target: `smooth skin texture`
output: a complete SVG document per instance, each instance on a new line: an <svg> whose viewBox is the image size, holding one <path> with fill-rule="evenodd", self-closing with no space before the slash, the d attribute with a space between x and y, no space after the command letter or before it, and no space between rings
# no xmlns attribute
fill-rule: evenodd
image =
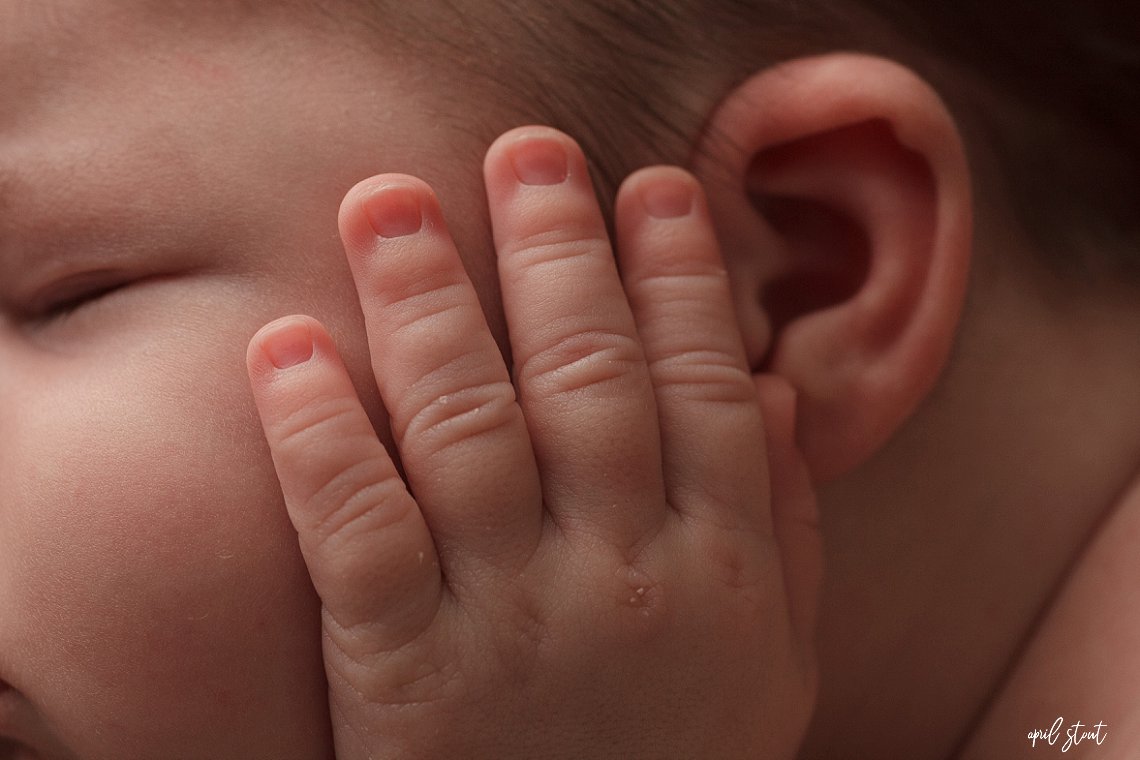
<svg viewBox="0 0 1140 760"><path fill-rule="evenodd" d="M320 608L287 514L249 387L243 356L251 336L270 319L302 309L316 316L349 346L342 354L364 389L368 374L363 322L336 227L337 206L354 183L384 167L411 170L434 179L446 175L428 156L443 155L451 135L424 142L431 119L393 77L377 80L367 100L358 91L362 54L289 21L230 13L225 3L187 7L184 17L172 4L99 2L0 3L0 304L0 701L0 750L35 747L41 760L198 760L205 758L312 760L333 754L320 638ZM480 220L483 200L461 200L450 205L462 219ZM330 136L325 115L368 124ZM378 399L371 400L379 429L387 428ZM75 306L66 316L53 310L61 299Z"/></svg>
<svg viewBox="0 0 1140 760"><path fill-rule="evenodd" d="M309 317L290 316L269 324L250 342L250 378L291 517L322 603L323 637L337 758L716 757L793 757L809 718L816 687L812 635L822 562L810 481L793 444L794 394L773 377L757 385L749 372L710 218L697 182L676 167L646 168L628 180L617 196L618 272L581 152L570 138L549 128L513 129L489 148L485 174L514 364L509 374L430 189L412 177L382 174L350 190L340 211L341 232L365 314L376 381L390 416L408 487L375 435L325 328ZM766 437L760 398L776 423L766 430L772 453L758 460L754 444Z"/></svg>
<svg viewBox="0 0 1140 760"><path fill-rule="evenodd" d="M466 70L395 47L376 50L298 3L158 3L141 0L0 1L0 624L0 737L38 748L42 759L318 758L332 754L319 607L252 399L244 360L250 337L277 316L307 313L328 329L377 435L395 453L370 361L364 318L335 220L344 195L363 178L395 172L420 177L434 189L499 348L509 350L480 163L492 139L535 118L509 109L510 98L472 97ZM858 334L830 308L858 301L802 301L786 276L857 239L903 242L878 252L894 267L928 259L921 232L939 188L960 191L964 183L914 183L953 170L954 118L904 66L859 55L793 61L772 71L724 72L692 86L686 108L748 150L710 165L689 160L711 153L705 131L691 130L678 150L655 144L653 161L684 165L705 187L752 371L778 346L797 396L796 427L873 421L898 427L879 450L856 436L863 462L818 490L827 564L820 625L820 700L803 756L945 758L970 741L971 758L1032 756L1023 732L1064 712L1108 721L1113 733L1096 758L1137 756L1124 724L1135 703L1133 605L1119 601L1134 576L1140 433L1140 300L1133 285L1075 281L1050 274L1015 224L985 150L967 141L976 231L969 241L971 272L960 320L926 321L956 332L949 361L925 397L913 398L933 370L913 362L892 365L907 395L877 394L874 418L857 390L877 377L874 345L848 338L889 334L890 319ZM797 184L806 207L789 211L767 179ZM810 306L776 320L770 295ZM935 288L945 280L879 279L869 296L899 281ZM821 345L852 349L857 362L834 362ZM901 304L922 301L922 291L888 291ZM1105 649L1072 645L1091 629ZM843 121L852 113L879 126L869 130ZM852 201L873 193L882 201L870 208ZM925 135L907 147L890 135ZM779 166L780 178L749 172Z"/></svg>

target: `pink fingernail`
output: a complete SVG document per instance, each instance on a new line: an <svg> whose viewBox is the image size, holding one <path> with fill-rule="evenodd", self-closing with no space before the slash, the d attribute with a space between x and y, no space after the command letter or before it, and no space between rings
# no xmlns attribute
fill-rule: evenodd
<svg viewBox="0 0 1140 760"><path fill-rule="evenodd" d="M554 185L565 181L568 175L568 162L565 148L555 139L536 137L523 140L511 147L510 156L511 163L518 180L525 185Z"/></svg>
<svg viewBox="0 0 1140 760"><path fill-rule="evenodd" d="M649 184L642 192L642 200L647 212L654 218L663 219L678 218L689 214L692 208L693 193L690 185L686 182L671 180L660 180Z"/></svg>
<svg viewBox="0 0 1140 760"><path fill-rule="evenodd" d="M389 185L379 187L362 198L361 203L372 228L377 235L386 238L402 237L418 232L422 226L422 213L418 194L414 188L402 185Z"/></svg>
<svg viewBox="0 0 1140 760"><path fill-rule="evenodd" d="M277 324L262 336L262 350L276 369L286 369L308 361L313 355L313 342L310 328L304 321L290 320Z"/></svg>

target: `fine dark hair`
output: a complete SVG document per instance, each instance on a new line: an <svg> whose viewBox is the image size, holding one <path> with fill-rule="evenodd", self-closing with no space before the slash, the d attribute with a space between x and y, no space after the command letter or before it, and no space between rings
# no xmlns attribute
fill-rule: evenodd
<svg viewBox="0 0 1140 760"><path fill-rule="evenodd" d="M486 89L480 95L575 135L590 159L603 196L612 196L623 177L646 163L685 161L692 136L700 130L708 105L753 72L791 58L838 50L866 52L892 58L920 73L942 94L967 136L967 146L993 157L1020 225L1057 268L1140 277L1140 4L1105 0L1033 0L914 2L903 0L449 0L428 4L359 0L366 8L359 19L393 44L421 50L421 60L436 60L441 73L462 69Z"/></svg>

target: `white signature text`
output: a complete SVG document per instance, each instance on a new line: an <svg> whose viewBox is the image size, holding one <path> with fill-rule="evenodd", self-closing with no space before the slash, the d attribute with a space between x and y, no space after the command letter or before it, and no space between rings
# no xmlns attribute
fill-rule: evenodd
<svg viewBox="0 0 1140 760"><path fill-rule="evenodd" d="M1027 737L1033 747L1036 747L1038 742L1042 742L1050 746L1054 746L1062 739L1062 732L1065 739L1059 750L1064 753L1084 742L1094 742L1099 747L1107 737L1107 724L1102 721L1090 726L1078 720L1066 726L1063 716L1058 716L1049 729L1034 729L1028 732Z"/></svg>

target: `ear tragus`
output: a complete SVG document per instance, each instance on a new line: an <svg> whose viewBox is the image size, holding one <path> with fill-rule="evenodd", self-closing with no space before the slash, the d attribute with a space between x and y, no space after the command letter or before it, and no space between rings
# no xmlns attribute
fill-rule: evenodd
<svg viewBox="0 0 1140 760"><path fill-rule="evenodd" d="M766 372L778 350L778 343L787 325L800 317L841 303L853 297L866 280L869 264L869 243L863 229L843 213L810 199L785 196L767 196L756 192L752 198L757 207L794 254L794 258L786 257L785 262L762 287L759 294L760 305L767 315L773 340L755 369Z"/></svg>

